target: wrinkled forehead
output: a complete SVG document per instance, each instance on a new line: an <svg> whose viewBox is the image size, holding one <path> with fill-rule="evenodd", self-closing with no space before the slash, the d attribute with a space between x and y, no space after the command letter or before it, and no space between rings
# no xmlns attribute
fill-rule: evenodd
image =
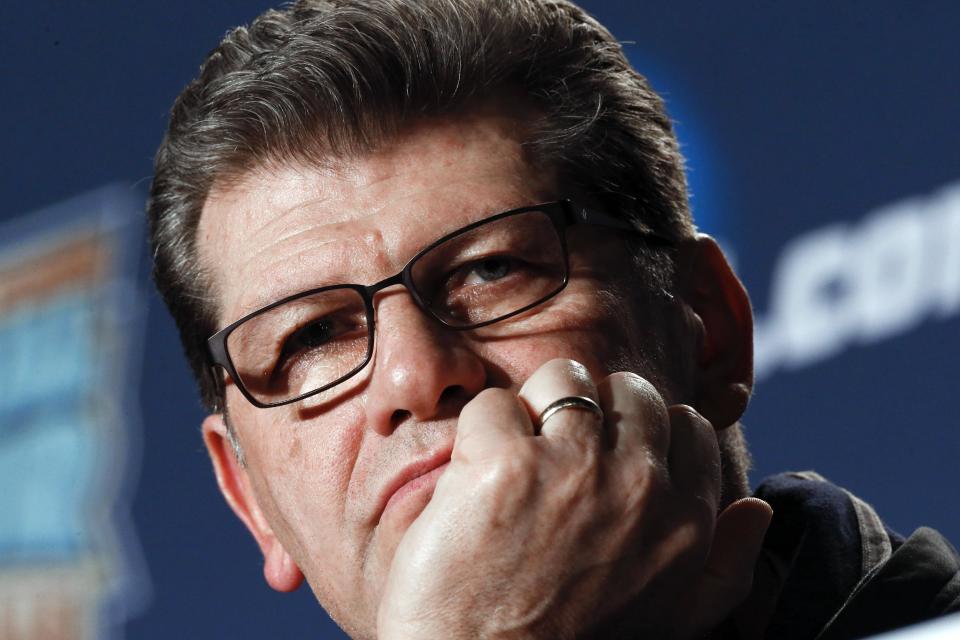
<svg viewBox="0 0 960 640"><path fill-rule="evenodd" d="M359 157L337 158L321 164L299 160L266 163L215 186L206 200L196 234L200 262L212 284L222 320L250 310L251 289L285 289L308 288L319 259L337 262L326 267L342 268L345 260L385 270L402 261L411 248L488 214L541 199L554 192L553 174L533 165L527 156L521 124L511 115L477 113L457 118L424 122L374 152Z"/></svg>

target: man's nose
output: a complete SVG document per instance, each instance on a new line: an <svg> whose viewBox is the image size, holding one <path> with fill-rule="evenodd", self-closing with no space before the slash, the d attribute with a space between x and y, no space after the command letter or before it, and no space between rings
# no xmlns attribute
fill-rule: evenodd
<svg viewBox="0 0 960 640"><path fill-rule="evenodd" d="M368 425L382 435L388 435L409 417L419 421L443 418L458 414L463 405L483 389L487 375L482 359L472 350L464 333L446 328L416 305L406 288L391 288L378 295L376 302L376 326L375 351L366 406Z"/></svg>

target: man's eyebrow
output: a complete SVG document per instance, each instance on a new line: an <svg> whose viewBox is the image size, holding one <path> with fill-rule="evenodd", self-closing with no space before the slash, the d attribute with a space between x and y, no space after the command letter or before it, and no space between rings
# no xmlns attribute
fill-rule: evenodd
<svg viewBox="0 0 960 640"><path fill-rule="evenodd" d="M351 284L363 285L368 283L354 271L358 266L358 255L368 255L364 250L364 243L358 241L362 236L354 234L349 238L340 242L330 241L322 243L329 248L322 258L310 260L310 264L304 264L292 270L283 269L279 274L266 273L264 278L240 296L238 318L262 309L267 306L298 294L328 286Z"/></svg>
<svg viewBox="0 0 960 640"><path fill-rule="evenodd" d="M244 315L248 314L261 309L275 302L279 301L297 293L304 289L281 285L271 285L264 287L259 287L255 296L249 301L242 299L241 306Z"/></svg>
<svg viewBox="0 0 960 640"><path fill-rule="evenodd" d="M304 292L331 285L348 284L350 283L336 278L322 277L311 280L309 283L289 283L273 281L269 284L258 287L255 295L248 299L242 297L240 306L241 312L240 317L256 312L272 304Z"/></svg>

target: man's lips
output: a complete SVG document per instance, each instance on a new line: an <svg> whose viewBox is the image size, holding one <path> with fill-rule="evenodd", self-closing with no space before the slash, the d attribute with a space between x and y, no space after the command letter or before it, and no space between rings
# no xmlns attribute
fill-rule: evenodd
<svg viewBox="0 0 960 640"><path fill-rule="evenodd" d="M451 458L451 448L444 448L424 458L418 460L404 468L388 482L379 497L377 511L377 520L382 520L385 512L408 495L423 487L428 486L432 487L446 468Z"/></svg>

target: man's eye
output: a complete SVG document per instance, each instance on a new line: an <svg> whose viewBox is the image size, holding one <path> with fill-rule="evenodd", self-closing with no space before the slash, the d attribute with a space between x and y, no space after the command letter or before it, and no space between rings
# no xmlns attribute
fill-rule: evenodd
<svg viewBox="0 0 960 640"><path fill-rule="evenodd" d="M503 278L510 274L515 268L516 264L515 260L506 256L498 256L483 259L465 266L463 270L463 284L468 286L498 280Z"/></svg>
<svg viewBox="0 0 960 640"><path fill-rule="evenodd" d="M303 352L313 350L322 347L335 337L336 331L333 320L327 316L305 325L291 334L285 341L280 353L279 362L281 364Z"/></svg>

